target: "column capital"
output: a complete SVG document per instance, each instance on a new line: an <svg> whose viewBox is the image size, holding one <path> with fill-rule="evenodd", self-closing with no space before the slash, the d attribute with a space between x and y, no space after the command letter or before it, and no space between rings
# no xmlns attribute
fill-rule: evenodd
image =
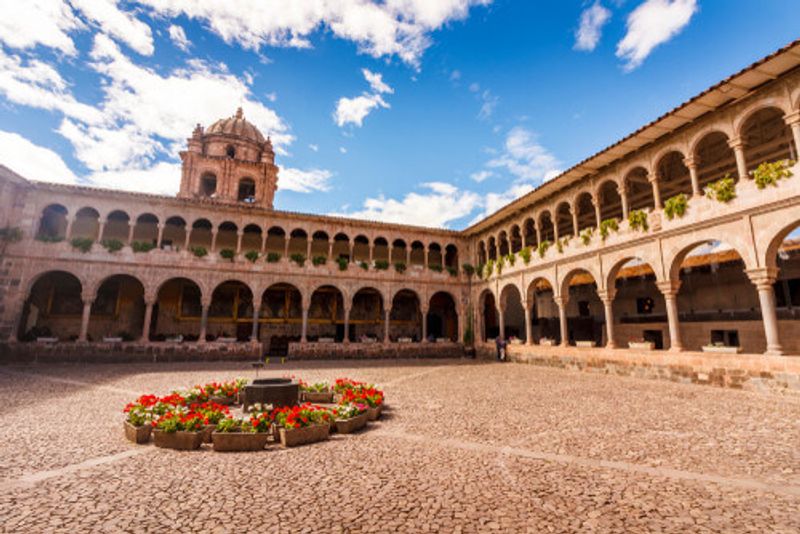
<svg viewBox="0 0 800 534"><path fill-rule="evenodd" d="M800 124L800 109L789 113L783 116L786 124L790 126Z"/></svg>
<svg viewBox="0 0 800 534"><path fill-rule="evenodd" d="M81 298L84 305L88 304L90 305L94 302L96 298L96 294L94 293L82 293Z"/></svg>
<svg viewBox="0 0 800 534"><path fill-rule="evenodd" d="M669 280L663 281L656 282L656 285L665 298L674 298L677 294L680 288L681 284L680 280Z"/></svg>
<svg viewBox="0 0 800 534"><path fill-rule="evenodd" d="M152 306L158 303L158 295L144 294L143 298L145 305Z"/></svg>
<svg viewBox="0 0 800 534"><path fill-rule="evenodd" d="M755 285L757 289L764 289L771 288L777 279L779 269L770 267L762 267L760 268L749 269L745 271L751 282Z"/></svg>
<svg viewBox="0 0 800 534"><path fill-rule="evenodd" d="M597 290L598 295L601 300L604 304L607 303L613 302L616 292L616 288L612 289Z"/></svg>
<svg viewBox="0 0 800 534"><path fill-rule="evenodd" d="M212 300L211 296L207 297L201 297L201 306L204 308L208 308L210 305Z"/></svg>
<svg viewBox="0 0 800 534"><path fill-rule="evenodd" d="M689 169L696 169L697 167L697 163L696 159L692 156L688 156L683 159L683 161L684 165Z"/></svg>
<svg viewBox="0 0 800 534"><path fill-rule="evenodd" d="M735 150L744 148L744 141L739 135L728 140L728 144L730 148Z"/></svg>
<svg viewBox="0 0 800 534"><path fill-rule="evenodd" d="M567 296L557 295L559 296L554 296L553 298L556 304L559 308L565 307L568 303L569 301L569 297Z"/></svg>

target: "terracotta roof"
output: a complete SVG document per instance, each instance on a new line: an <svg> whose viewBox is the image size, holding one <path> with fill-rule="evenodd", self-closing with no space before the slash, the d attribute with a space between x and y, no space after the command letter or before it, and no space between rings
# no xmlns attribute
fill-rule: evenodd
<svg viewBox="0 0 800 534"><path fill-rule="evenodd" d="M524 209L534 202L545 198L591 175L692 122L703 115L726 105L747 95L755 89L800 66L800 38L725 79L654 120L617 142L575 165L555 178L544 183L532 191L506 205L487 217L465 229L463 233L470 235L484 230Z"/></svg>
<svg viewBox="0 0 800 534"><path fill-rule="evenodd" d="M247 139L262 144L265 142L265 138L255 125L246 120L243 115L242 108L238 108L236 114L231 117L219 120L214 123L205 130L205 134L231 135Z"/></svg>

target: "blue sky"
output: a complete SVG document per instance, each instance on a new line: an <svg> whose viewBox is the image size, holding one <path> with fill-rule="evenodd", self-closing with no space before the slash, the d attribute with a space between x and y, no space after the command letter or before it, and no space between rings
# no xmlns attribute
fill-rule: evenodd
<svg viewBox="0 0 800 534"><path fill-rule="evenodd" d="M245 115L274 139L281 169L276 208L454 228L464 227L627 134L728 75L797 38L796 1L610 0L585 1L461 0L214 0L42 0L14 3L0 22L0 161L28 178L170 194L176 192L180 175L178 154L196 122L207 124L244 106Z"/></svg>

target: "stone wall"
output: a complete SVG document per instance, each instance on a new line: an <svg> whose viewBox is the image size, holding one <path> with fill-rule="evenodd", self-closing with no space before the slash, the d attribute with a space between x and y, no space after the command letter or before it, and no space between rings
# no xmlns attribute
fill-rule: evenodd
<svg viewBox="0 0 800 534"><path fill-rule="evenodd" d="M426 358L459 358L465 356L463 344L458 343L427 343L290 343L289 348L289 357L293 359L310 360L368 359L403 359Z"/></svg>

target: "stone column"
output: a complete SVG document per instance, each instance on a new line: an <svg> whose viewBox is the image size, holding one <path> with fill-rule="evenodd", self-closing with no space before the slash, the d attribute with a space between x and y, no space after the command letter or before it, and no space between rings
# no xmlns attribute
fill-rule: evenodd
<svg viewBox="0 0 800 534"><path fill-rule="evenodd" d="M795 111L784 116L785 123L790 126L792 132L794 143L794 159L797 160L800 156L797 155L800 154L800 111Z"/></svg>
<svg viewBox="0 0 800 534"><path fill-rule="evenodd" d="M88 331L91 312L91 308L95 298L95 295L84 295L82 299L83 301L83 307L81 325L78 341L82 342L86 342L88 338Z"/></svg>
<svg viewBox="0 0 800 534"><path fill-rule="evenodd" d="M74 216L67 218L67 223L65 231L65 240L68 241L70 240L72 232L72 228L74 221Z"/></svg>
<svg viewBox="0 0 800 534"><path fill-rule="evenodd" d="M693 157L687 157L683 159L685 166L689 169L692 188L692 196L697 197L701 195L697 170L697 163Z"/></svg>
<svg viewBox="0 0 800 534"><path fill-rule="evenodd" d="M329 241L328 244L328 259L332 261L334 259L333 256L333 250L335 241Z"/></svg>
<svg viewBox="0 0 800 534"><path fill-rule="evenodd" d="M199 332L198 343L206 343L208 316L210 303L210 299L201 299L201 305L202 309L201 313L200 334Z"/></svg>
<svg viewBox="0 0 800 534"><path fill-rule="evenodd" d="M162 245L164 229L165 229L165 225L163 224L158 224L157 227L158 228L157 239L156 248L160 249Z"/></svg>
<svg viewBox="0 0 800 534"><path fill-rule="evenodd" d="M573 236L577 237L579 232L579 224L577 210L577 206L572 204L571 209L573 232Z"/></svg>
<svg viewBox="0 0 800 534"><path fill-rule="evenodd" d="M569 345L569 339L567 315L567 311L568 297L559 296L554 298L555 302L559 309L560 334L561 338L561 346L565 347Z"/></svg>
<svg viewBox="0 0 800 534"><path fill-rule="evenodd" d="M651 184L654 201L655 209L660 209L663 207L662 205L659 184L659 177L657 173L648 173L648 179Z"/></svg>
<svg viewBox="0 0 800 534"><path fill-rule="evenodd" d="M744 143L741 137L736 137L728 141L729 146L733 149L737 166L737 172L741 181L748 177L746 160L744 152Z"/></svg>
<svg viewBox="0 0 800 534"><path fill-rule="evenodd" d="M129 230L128 234L127 243L129 245L131 245L134 239L135 223L131 222L129 222Z"/></svg>
<svg viewBox="0 0 800 534"><path fill-rule="evenodd" d="M616 348L614 329L614 323L613 304L615 293L613 290L605 290L597 292L604 305L604 317L605 321L607 342L605 346L606 348L611 349Z"/></svg>
<svg viewBox="0 0 800 534"><path fill-rule="evenodd" d="M384 335L383 342L386 343L390 342L390 318L391 308L384 310Z"/></svg>
<svg viewBox="0 0 800 534"><path fill-rule="evenodd" d="M185 231L185 237L184 250L188 250L189 249L191 236L192 229L191 227L187 227Z"/></svg>
<svg viewBox="0 0 800 534"><path fill-rule="evenodd" d="M501 306L498 306L496 309L498 315L499 331L499 336L505 340L505 327L504 312Z"/></svg>
<svg viewBox="0 0 800 534"><path fill-rule="evenodd" d="M422 321L422 341L427 343L428 334L427 329L428 309L426 308L421 309Z"/></svg>
<svg viewBox="0 0 800 534"><path fill-rule="evenodd" d="M345 303L343 310L344 322L344 332L343 343L348 344L350 343L349 332L350 311L350 307Z"/></svg>
<svg viewBox="0 0 800 534"><path fill-rule="evenodd" d="M627 193L627 186L623 183L619 190L620 194L623 215L623 219L627 221L629 214L629 206Z"/></svg>
<svg viewBox="0 0 800 534"><path fill-rule="evenodd" d="M289 255L290 235L287 234L285 237L284 254L284 258L286 258L288 262Z"/></svg>
<svg viewBox="0 0 800 534"><path fill-rule="evenodd" d="M262 235L262 239L260 251L261 254L264 254L266 250L267 240L269 235L267 231Z"/></svg>
<svg viewBox="0 0 800 534"><path fill-rule="evenodd" d="M592 201L595 213L596 223L597 230L599 231L601 224L601 212L600 203L599 199L593 197Z"/></svg>
<svg viewBox="0 0 800 534"><path fill-rule="evenodd" d="M307 244L307 259L310 261L312 258L312 253L313 237L308 239Z"/></svg>
<svg viewBox="0 0 800 534"><path fill-rule="evenodd" d="M411 262L411 248L408 244L406 247L406 265L409 266L410 266Z"/></svg>
<svg viewBox="0 0 800 534"><path fill-rule="evenodd" d="M541 237L541 229L538 223L536 223L535 226L536 237L537 241L537 245L541 243L542 242Z"/></svg>
<svg viewBox="0 0 800 534"><path fill-rule="evenodd" d="M554 241L557 242L559 241L559 228L557 216L554 216L553 219ZM498 257L499 255L499 241L498 243ZM577 234L576 232L576 236L577 238Z"/></svg>
<svg viewBox="0 0 800 534"><path fill-rule="evenodd" d="M677 300L677 296L680 285L680 281L666 281L657 283L658 288L662 293L665 299L670 339L670 351L678 352L683 350L680 333L680 329Z"/></svg>
<svg viewBox="0 0 800 534"><path fill-rule="evenodd" d="M98 228L97 232L96 241L98 242L102 241L106 223L106 219L102 219L98 221Z"/></svg>
<svg viewBox="0 0 800 534"><path fill-rule="evenodd" d="M467 314L464 306L457 307L457 315L456 319L457 323L457 342L463 343L467 318Z"/></svg>
<svg viewBox="0 0 800 534"><path fill-rule="evenodd" d="M783 350L780 341L775 296L773 285L777 277L777 270L763 268L759 269L748 270L747 273L751 281L756 286L758 294L764 328L767 347L765 354L770 355L783 355Z"/></svg>
<svg viewBox="0 0 800 534"><path fill-rule="evenodd" d="M354 261L354 249L355 243L353 242L349 242L349 261L352 262Z"/></svg>
<svg viewBox="0 0 800 534"><path fill-rule="evenodd" d="M424 255L424 268L428 270L429 264L429 250L427 246L426 245L423 249Z"/></svg>
<svg viewBox="0 0 800 534"><path fill-rule="evenodd" d="M211 234L212 232L212 238L210 248L212 249L208 252L213 252L216 248L216 244L218 232L217 229L212 229Z"/></svg>
<svg viewBox="0 0 800 534"><path fill-rule="evenodd" d="M254 302L252 321L252 329L250 339L251 342L258 342L259 321L260 313L261 309L259 305L255 305Z"/></svg>
<svg viewBox="0 0 800 534"><path fill-rule="evenodd" d="M527 300L521 302L524 308L525 318L525 341L526 345L533 345L533 339L531 323L531 310Z"/></svg>
<svg viewBox="0 0 800 534"><path fill-rule="evenodd" d="M243 231L237 231L237 236L236 253L237 255L241 254L242 248L243 235L244 235Z"/></svg>
<svg viewBox="0 0 800 534"><path fill-rule="evenodd" d="M149 340L150 324L151 326L152 318L153 306L157 301L157 297L155 298L150 297L145 299L145 309L144 318L141 337L139 341L142 343L147 343Z"/></svg>
<svg viewBox="0 0 800 534"><path fill-rule="evenodd" d="M387 247L388 255L388 262L390 266L391 267L393 263L393 246L390 242Z"/></svg>
<svg viewBox="0 0 800 534"><path fill-rule="evenodd" d="M308 306L303 306L302 311L302 317L301 340L302 344L307 342L308 318L309 311Z"/></svg>

